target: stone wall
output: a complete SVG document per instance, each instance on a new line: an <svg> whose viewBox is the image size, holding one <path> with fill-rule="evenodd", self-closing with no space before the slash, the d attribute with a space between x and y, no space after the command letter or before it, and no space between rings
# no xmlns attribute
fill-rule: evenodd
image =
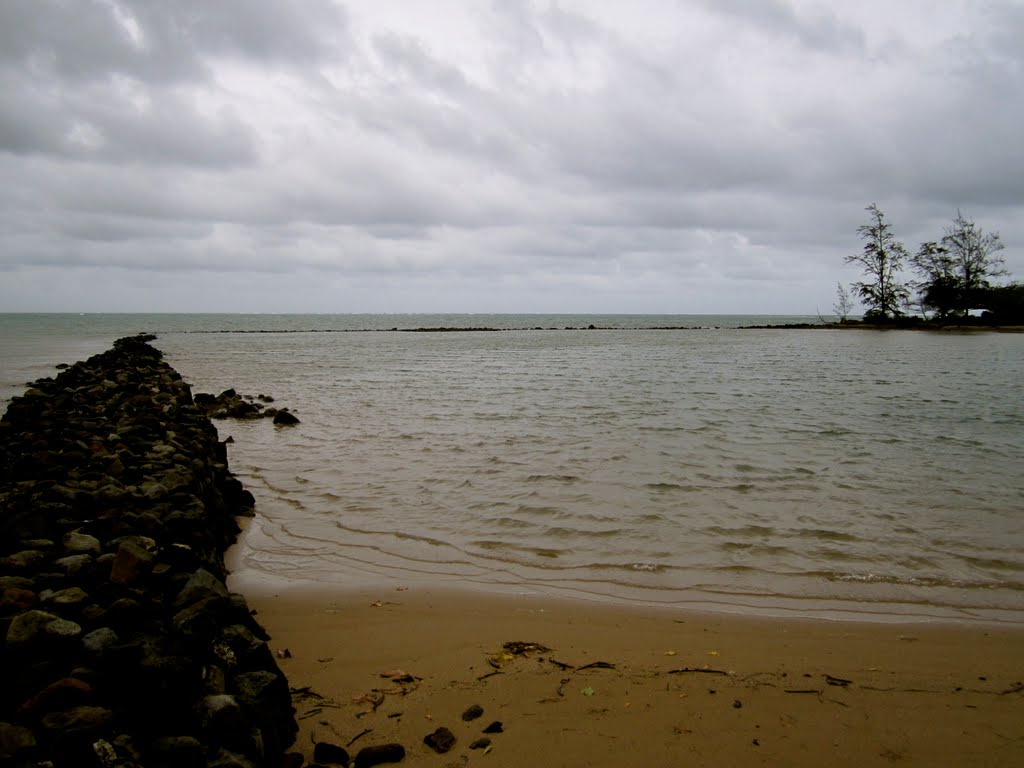
<svg viewBox="0 0 1024 768"><path fill-rule="evenodd" d="M243 598L226 590L223 554L238 532L236 516L251 513L253 498L228 470L226 451L209 419L193 404L190 388L143 336L117 340L112 349L34 383L10 405L0 424L0 639L0 765L209 767L279 765L297 730L287 684Z"/></svg>

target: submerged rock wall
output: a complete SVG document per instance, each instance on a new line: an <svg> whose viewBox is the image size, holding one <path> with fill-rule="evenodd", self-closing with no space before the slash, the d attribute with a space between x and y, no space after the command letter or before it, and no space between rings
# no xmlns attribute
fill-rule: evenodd
<svg viewBox="0 0 1024 768"><path fill-rule="evenodd" d="M223 554L238 532L236 516L251 513L253 498L228 470L226 451L209 419L194 405L189 387L143 336L117 340L112 349L33 384L10 403L0 428L0 766L248 766L279 765L297 730L287 684L242 596L227 591Z"/></svg>

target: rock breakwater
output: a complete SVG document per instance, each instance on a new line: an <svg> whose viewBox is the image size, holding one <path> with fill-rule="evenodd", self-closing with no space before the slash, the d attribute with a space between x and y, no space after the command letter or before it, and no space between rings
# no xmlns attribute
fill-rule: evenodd
<svg viewBox="0 0 1024 768"><path fill-rule="evenodd" d="M223 554L238 533L237 516L252 513L253 499L228 469L226 451L208 417L194 404L189 387L150 344L152 336L120 338L110 350L32 384L10 404L0 424L0 740L0 766L135 766L236 767L279 765L297 730L288 685L243 597L227 590Z"/></svg>

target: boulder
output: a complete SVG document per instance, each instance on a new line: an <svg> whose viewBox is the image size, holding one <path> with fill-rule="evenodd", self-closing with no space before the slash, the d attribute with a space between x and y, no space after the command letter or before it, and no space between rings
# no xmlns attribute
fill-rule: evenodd
<svg viewBox="0 0 1024 768"><path fill-rule="evenodd" d="M348 752L344 747L327 742L317 742L314 744L313 757L314 761L320 763L330 763L345 766L349 765L350 758Z"/></svg>
<svg viewBox="0 0 1024 768"><path fill-rule="evenodd" d="M62 543L63 550L66 555L93 555L98 556L101 552L101 543L99 538L76 531L67 533L63 538Z"/></svg>
<svg viewBox="0 0 1024 768"><path fill-rule="evenodd" d="M0 765L13 764L16 759L24 758L36 748L36 740L32 731L26 727L5 722L0 722Z"/></svg>
<svg viewBox="0 0 1024 768"><path fill-rule="evenodd" d="M204 599L212 597L222 597L226 599L229 595L229 591L222 581L205 569L199 568L190 577L175 599L174 604L177 608L185 607Z"/></svg>
<svg viewBox="0 0 1024 768"><path fill-rule="evenodd" d="M39 610L30 610L15 617L8 628L6 636L7 647L11 650L18 650L29 645L34 642L46 626L50 623L59 620L59 616Z"/></svg>
<svg viewBox="0 0 1024 768"><path fill-rule="evenodd" d="M386 763L396 763L402 761L406 755L405 748L399 743L389 743L380 745L373 745L362 748L356 756L354 763L356 768L367 768Z"/></svg>
<svg viewBox="0 0 1024 768"><path fill-rule="evenodd" d="M440 727L423 738L424 743L436 752L440 754L447 753L454 745L456 741L455 735L447 727Z"/></svg>

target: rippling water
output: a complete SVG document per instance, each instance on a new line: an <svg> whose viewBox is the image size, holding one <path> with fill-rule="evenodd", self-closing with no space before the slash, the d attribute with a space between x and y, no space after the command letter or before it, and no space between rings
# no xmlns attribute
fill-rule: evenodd
<svg viewBox="0 0 1024 768"><path fill-rule="evenodd" d="M1024 335L757 329L649 330L650 325L725 326L721 319L534 318L454 316L458 323L388 318L255 319L152 319L68 342L68 332L43 334L55 344L100 351L110 342L102 334L162 329L157 345L197 391L268 393L304 421L296 428L277 429L268 422L219 422L222 436L232 435L231 466L257 497L258 514L240 551L239 576L255 581L307 580L340 584L445 582L455 585L728 610L871 618L943 618L1024 622ZM431 325L494 325L511 328L586 326L588 322L631 330L511 330L498 333L319 333L310 331ZM13 375L38 369L46 346L39 341L35 353L7 354L1 383L11 395ZM256 328L297 331L278 334L186 332ZM1 334L5 351L18 346Z"/></svg>

